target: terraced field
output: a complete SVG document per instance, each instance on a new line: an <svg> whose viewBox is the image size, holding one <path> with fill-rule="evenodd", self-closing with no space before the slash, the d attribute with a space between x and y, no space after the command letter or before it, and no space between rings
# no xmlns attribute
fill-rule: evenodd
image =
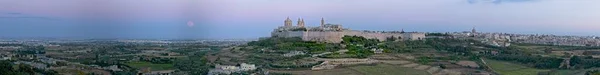
<svg viewBox="0 0 600 75"><path fill-rule="evenodd" d="M270 72L275 73L287 74L300 75L460 75L463 73L452 70L447 69L443 69L438 66L424 65L416 63L406 60L398 58L388 56L384 55L374 55L377 57L371 57L375 59L380 59L379 62L382 62L376 65L364 65L348 67L336 67L335 69L325 70L320 70L316 71L310 70L294 70L290 71L282 70L269 70Z"/></svg>
<svg viewBox="0 0 600 75"><path fill-rule="evenodd" d="M374 75L430 75L427 71L423 70L419 70L407 67L403 67L398 65L379 64L378 65L372 66L361 66L351 67L349 68L359 72L363 74Z"/></svg>
<svg viewBox="0 0 600 75"><path fill-rule="evenodd" d="M540 72L545 72L550 70L545 70L532 68L521 65L508 62L495 60L490 60L488 59L484 61L487 63L488 67L489 66L495 71L500 74L505 75L536 75Z"/></svg>
<svg viewBox="0 0 600 75"><path fill-rule="evenodd" d="M152 68L150 69L154 71L163 70L172 70L176 68L171 64L155 64L148 62L137 61L135 62L130 62L125 64L135 68L149 67Z"/></svg>

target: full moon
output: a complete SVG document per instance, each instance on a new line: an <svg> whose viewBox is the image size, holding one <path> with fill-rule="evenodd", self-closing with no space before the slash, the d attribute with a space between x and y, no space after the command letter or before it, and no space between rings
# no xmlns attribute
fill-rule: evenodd
<svg viewBox="0 0 600 75"><path fill-rule="evenodd" d="M193 27L194 26L194 22L190 21L188 21L187 24L188 27Z"/></svg>

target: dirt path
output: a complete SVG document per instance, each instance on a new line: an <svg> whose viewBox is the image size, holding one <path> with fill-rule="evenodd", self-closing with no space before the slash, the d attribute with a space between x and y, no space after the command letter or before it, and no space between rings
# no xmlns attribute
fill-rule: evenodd
<svg viewBox="0 0 600 75"><path fill-rule="evenodd" d="M489 66L488 65L483 58L480 58L481 61L486 68L490 71L495 74L499 74L498 75L500 74L494 70Z"/></svg>

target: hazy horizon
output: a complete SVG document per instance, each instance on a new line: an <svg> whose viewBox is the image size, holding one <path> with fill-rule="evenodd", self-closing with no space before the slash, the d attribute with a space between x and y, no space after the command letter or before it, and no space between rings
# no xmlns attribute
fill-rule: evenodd
<svg viewBox="0 0 600 75"><path fill-rule="evenodd" d="M142 0L55 0L51 1L41 0L1 0L0 5L0 37L19 38L44 37L59 38L119 38L134 39L138 38L145 39L220 39L243 38L255 38L269 36L271 31L278 26L283 26L283 22L288 15L296 26L297 18L304 18L307 26L318 26L321 17L325 18L326 23L341 24L346 28L357 30L363 30L384 31L399 30L423 32L454 32L467 31L474 27L481 32L494 32L528 34L543 34L589 36L600 36L600 22L595 20L600 20L600 4L600 0L430 0L426 1L418 0L372 0L368 1L358 0L244 0Z"/></svg>

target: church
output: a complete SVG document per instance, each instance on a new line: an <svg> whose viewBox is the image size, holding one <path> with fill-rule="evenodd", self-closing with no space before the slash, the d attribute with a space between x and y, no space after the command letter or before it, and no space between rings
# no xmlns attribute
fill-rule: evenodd
<svg viewBox="0 0 600 75"><path fill-rule="evenodd" d="M298 19L297 24L296 26L293 26L292 22L293 22L289 17L284 21L284 25L277 28L273 30L272 34L271 32L271 37L299 37L303 39L301 40L308 41L324 42L333 43L340 43L342 40L343 42L342 37L347 36L360 36L364 37L368 39L377 39L380 41L384 41L388 38L392 37L397 38L403 40L423 40L425 37L425 33L415 32L393 31L364 31L347 29L342 27L342 25L336 24L326 24L324 18L321 18L321 21L320 26L316 27L309 27L305 26L305 22L304 19L300 18Z"/></svg>

